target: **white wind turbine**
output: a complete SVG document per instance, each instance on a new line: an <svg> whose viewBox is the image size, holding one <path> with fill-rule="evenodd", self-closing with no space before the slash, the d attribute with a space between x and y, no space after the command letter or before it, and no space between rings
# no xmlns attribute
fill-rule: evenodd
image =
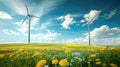
<svg viewBox="0 0 120 67"><path fill-rule="evenodd" d="M91 45L90 33L90 24L93 20L94 19L96 18L97 14L89 21L86 20L84 21L88 23L88 34L89 46Z"/></svg>
<svg viewBox="0 0 120 67"><path fill-rule="evenodd" d="M27 14L23 21L22 22L21 26L24 22L25 22L28 17L29 22L28 20L28 43L30 43L30 18L33 17L40 18L29 13L29 10L25 1L25 5Z"/></svg>

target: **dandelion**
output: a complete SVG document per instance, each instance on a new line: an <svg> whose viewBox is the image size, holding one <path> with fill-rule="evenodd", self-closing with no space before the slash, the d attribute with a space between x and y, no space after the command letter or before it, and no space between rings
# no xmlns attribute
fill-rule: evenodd
<svg viewBox="0 0 120 67"><path fill-rule="evenodd" d="M94 60L96 61L100 61L100 59L98 58L96 59Z"/></svg>
<svg viewBox="0 0 120 67"><path fill-rule="evenodd" d="M10 53L9 58L12 58L16 56L16 54L11 54Z"/></svg>
<svg viewBox="0 0 120 67"><path fill-rule="evenodd" d="M18 52L22 52L26 51L26 47L21 47L18 51Z"/></svg>
<svg viewBox="0 0 120 67"><path fill-rule="evenodd" d="M4 58L5 54L0 54L0 59Z"/></svg>
<svg viewBox="0 0 120 67"><path fill-rule="evenodd" d="M91 58L96 57L96 54L91 54L90 56Z"/></svg>
<svg viewBox="0 0 120 67"><path fill-rule="evenodd" d="M33 54L32 57L32 58L40 55L40 52L37 52Z"/></svg>
<svg viewBox="0 0 120 67"><path fill-rule="evenodd" d="M59 64L61 67L65 67L68 63L69 62L65 59L61 59L63 60L60 60Z"/></svg>
<svg viewBox="0 0 120 67"><path fill-rule="evenodd" d="M110 64L111 67L118 67L118 65L111 63L113 64Z"/></svg>
<svg viewBox="0 0 120 67"><path fill-rule="evenodd" d="M97 65L101 64L101 62L99 61L97 61L96 64Z"/></svg>
<svg viewBox="0 0 120 67"><path fill-rule="evenodd" d="M58 60L56 59L54 60L52 60L52 64L57 64L58 62Z"/></svg>
<svg viewBox="0 0 120 67"><path fill-rule="evenodd" d="M68 49L69 50L65 50L65 53L70 53L72 51Z"/></svg>
<svg viewBox="0 0 120 67"><path fill-rule="evenodd" d="M104 47L99 49L102 51L106 50L106 48Z"/></svg>
<svg viewBox="0 0 120 67"><path fill-rule="evenodd" d="M40 60L36 65L36 67L41 67L45 66L46 62L46 60Z"/></svg>
<svg viewBox="0 0 120 67"><path fill-rule="evenodd" d="M92 51L93 52L95 52L94 48Z"/></svg>

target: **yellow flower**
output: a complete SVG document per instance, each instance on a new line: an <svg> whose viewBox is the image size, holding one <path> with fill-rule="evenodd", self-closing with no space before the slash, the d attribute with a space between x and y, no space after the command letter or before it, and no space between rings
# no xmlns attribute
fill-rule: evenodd
<svg viewBox="0 0 120 67"><path fill-rule="evenodd" d="M37 52L33 54L32 57L36 57L36 56L40 55L40 52Z"/></svg>
<svg viewBox="0 0 120 67"><path fill-rule="evenodd" d="M18 51L18 52L22 52L26 51L26 47L21 47Z"/></svg>
<svg viewBox="0 0 120 67"><path fill-rule="evenodd" d="M109 65L112 67L119 67L117 65L112 63L112 64Z"/></svg>
<svg viewBox="0 0 120 67"><path fill-rule="evenodd" d="M96 54L91 54L90 56L91 58L96 57Z"/></svg>
<svg viewBox="0 0 120 67"><path fill-rule="evenodd" d="M96 61L100 61L100 59L98 58L96 59L94 60Z"/></svg>
<svg viewBox="0 0 120 67"><path fill-rule="evenodd" d="M40 60L36 65L36 67L44 67L45 63L46 65L46 60Z"/></svg>
<svg viewBox="0 0 120 67"><path fill-rule="evenodd" d="M106 47L103 47L99 49L102 51L106 50Z"/></svg>
<svg viewBox="0 0 120 67"><path fill-rule="evenodd" d="M16 54L10 54L9 57L12 58L16 56Z"/></svg>
<svg viewBox="0 0 120 67"><path fill-rule="evenodd" d="M65 50L65 53L70 53L72 51L68 49L69 50Z"/></svg>
<svg viewBox="0 0 120 67"><path fill-rule="evenodd" d="M63 60L60 60L59 64L61 67L65 67L68 63L69 62L65 59L61 59Z"/></svg>
<svg viewBox="0 0 120 67"><path fill-rule="evenodd" d="M93 52L95 52L94 48L92 51Z"/></svg>
<svg viewBox="0 0 120 67"><path fill-rule="evenodd" d="M57 64L58 62L58 60L56 59L54 60L52 60L52 64Z"/></svg>
<svg viewBox="0 0 120 67"><path fill-rule="evenodd" d="M96 64L97 65L101 64L101 62L99 61L97 61Z"/></svg>
<svg viewBox="0 0 120 67"><path fill-rule="evenodd" d="M4 58L5 54L0 54L0 59Z"/></svg>

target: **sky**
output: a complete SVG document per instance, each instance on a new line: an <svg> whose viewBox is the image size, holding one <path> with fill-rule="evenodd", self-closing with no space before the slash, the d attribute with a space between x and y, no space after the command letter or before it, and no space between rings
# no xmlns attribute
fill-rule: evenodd
<svg viewBox="0 0 120 67"><path fill-rule="evenodd" d="M94 45L120 45L120 4L120 0L0 0L0 43L27 43L28 29L28 18L24 21L23 25L22 23L26 16L27 16L27 12L26 8L25 3L26 2L29 12L29 14L39 17L40 18L32 17L30 19L31 27L30 32L31 30L31 42L49 42L68 43L87 44L88 44L88 24L90 24L90 28L91 44Z"/></svg>

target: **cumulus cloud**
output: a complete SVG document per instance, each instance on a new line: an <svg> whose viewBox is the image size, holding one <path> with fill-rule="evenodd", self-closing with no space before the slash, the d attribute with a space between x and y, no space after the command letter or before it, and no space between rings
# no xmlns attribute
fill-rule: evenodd
<svg viewBox="0 0 120 67"><path fill-rule="evenodd" d="M120 44L119 40L120 42L120 28L116 27L110 28L109 26L105 25L102 26L98 28L96 28L90 32L91 36L91 44L94 45L119 45ZM69 40L66 42L73 43L77 43L88 44L88 34L86 33L85 37L81 37Z"/></svg>
<svg viewBox="0 0 120 67"><path fill-rule="evenodd" d="M12 17L7 13L3 11L0 11L0 18L3 19L12 19Z"/></svg>
<svg viewBox="0 0 120 67"><path fill-rule="evenodd" d="M116 37L114 36L119 37L117 36L120 32L120 28L116 27L112 28L109 28L109 26L105 25L101 26L100 28L96 28L92 31L90 33L91 37L94 38L107 38L108 37L113 36ZM88 35L87 36L88 38Z"/></svg>
<svg viewBox="0 0 120 67"><path fill-rule="evenodd" d="M2 32L6 34L18 35L18 33L12 30L6 29L5 28Z"/></svg>
<svg viewBox="0 0 120 67"><path fill-rule="evenodd" d="M71 14L66 14L68 15L58 17L57 19L63 21L62 24L61 24L64 29L70 29L69 25L70 26L72 24L74 24L74 20L71 16Z"/></svg>
<svg viewBox="0 0 120 67"><path fill-rule="evenodd" d="M91 45L119 45L120 44L119 40L120 42L120 37L115 37L117 38L103 38L99 39L95 38L91 39ZM80 38L77 38L65 41L65 42L69 43L73 43L84 44L88 44L88 39L83 37L78 37Z"/></svg>
<svg viewBox="0 0 120 67"><path fill-rule="evenodd" d="M111 10L110 13L105 13L103 16L103 18L105 18L109 19L113 17L117 12L117 9L113 10Z"/></svg>
<svg viewBox="0 0 120 67"><path fill-rule="evenodd" d="M62 34L58 33L57 33L47 29L47 33L34 34L31 34L32 39L33 38L37 38L39 40L53 40L60 36Z"/></svg>
<svg viewBox="0 0 120 67"><path fill-rule="evenodd" d="M96 10L91 10L89 13L84 15L84 19L81 20L81 22L87 22L91 24L93 21L97 19L100 13L100 11Z"/></svg>

